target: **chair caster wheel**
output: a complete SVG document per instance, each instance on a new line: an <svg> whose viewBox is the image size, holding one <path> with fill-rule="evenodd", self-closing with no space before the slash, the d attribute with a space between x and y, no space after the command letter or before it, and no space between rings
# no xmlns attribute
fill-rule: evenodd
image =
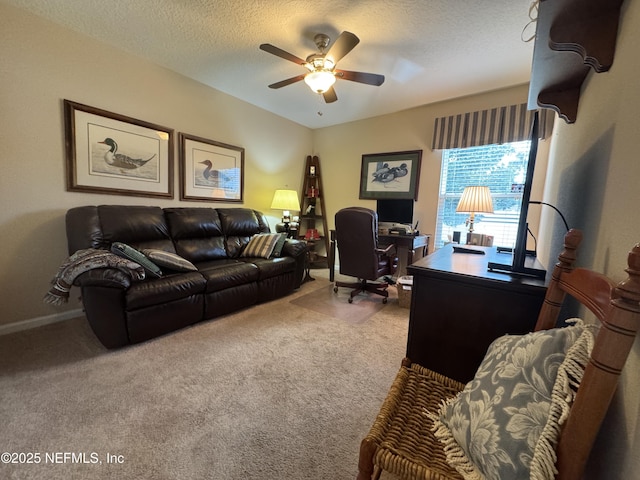
<svg viewBox="0 0 640 480"><path fill-rule="evenodd" d="M349 298L348 301L348 303L351 303L349 304L353 303L353 298Z"/></svg>
<svg viewBox="0 0 640 480"><path fill-rule="evenodd" d="M387 298L383 298L382 302L383 304L387 304Z"/></svg>
<svg viewBox="0 0 640 480"><path fill-rule="evenodd" d="M336 286L335 285L333 289L334 293L337 293L338 291L338 287Z"/></svg>

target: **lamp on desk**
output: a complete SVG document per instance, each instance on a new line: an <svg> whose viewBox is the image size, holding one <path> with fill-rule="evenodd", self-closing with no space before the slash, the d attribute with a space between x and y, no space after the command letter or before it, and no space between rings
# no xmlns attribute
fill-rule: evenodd
<svg viewBox="0 0 640 480"><path fill-rule="evenodd" d="M289 232L289 227L291 220L291 211L300 211L300 205L297 192L293 190L288 190L282 189L280 190L276 190L273 199L271 206L271 209L278 210L283 210L283 214L282 221L285 226L285 231Z"/></svg>
<svg viewBox="0 0 640 480"><path fill-rule="evenodd" d="M456 213L469 213L469 217L465 224L469 226L469 233L473 233L475 213L494 213L491 195L489 187L483 186L467 186L464 190L456 209Z"/></svg>

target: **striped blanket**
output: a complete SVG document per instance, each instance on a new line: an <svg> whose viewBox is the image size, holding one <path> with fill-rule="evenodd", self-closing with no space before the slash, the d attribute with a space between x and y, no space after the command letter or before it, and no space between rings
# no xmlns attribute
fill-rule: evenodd
<svg viewBox="0 0 640 480"><path fill-rule="evenodd" d="M143 268L139 264L124 258L118 256L106 250L92 249L84 249L76 252L67 259L61 266L51 282L52 286L42 300L46 303L56 305L60 305L68 301L69 293L74 280L79 275L89 270L97 268L116 268L131 276L132 280L141 280L145 278L145 273Z"/></svg>

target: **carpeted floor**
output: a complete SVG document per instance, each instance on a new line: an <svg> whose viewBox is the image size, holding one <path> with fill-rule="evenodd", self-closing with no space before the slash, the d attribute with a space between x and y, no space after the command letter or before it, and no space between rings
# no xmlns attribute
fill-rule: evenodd
<svg viewBox="0 0 640 480"><path fill-rule="evenodd" d="M379 297L360 297L351 305L337 302L344 294L334 294L324 271L311 271L316 281L307 283L292 295L131 347L109 352L100 345L82 318L0 337L0 451L27 454L14 459L33 463L0 464L0 479L101 479L105 478L202 479L355 479L359 444L370 427L405 354L409 310L398 306L394 296L383 306Z"/></svg>
<svg viewBox="0 0 640 480"><path fill-rule="evenodd" d="M337 292L333 293L333 283L321 288L318 288L310 292L291 301L291 303L316 312L353 323L358 323L363 322L379 311L386 305L382 303L382 297L375 295L359 295L353 298L353 302L349 304L350 289L341 287ZM388 288L389 296L388 302L397 303L397 290L394 288Z"/></svg>

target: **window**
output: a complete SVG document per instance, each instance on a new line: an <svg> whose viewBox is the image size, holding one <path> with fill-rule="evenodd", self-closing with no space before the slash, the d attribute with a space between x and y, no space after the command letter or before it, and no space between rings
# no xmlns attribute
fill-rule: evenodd
<svg viewBox="0 0 640 480"><path fill-rule="evenodd" d="M468 228L465 223L469 215L465 213L456 213L456 207L465 186L478 185L488 186L492 193L494 214L476 214L474 224L474 232L494 236L493 246L513 247L516 239L523 187L525 180L529 154L530 140L510 143L495 144L466 148L442 150L442 168L435 239L435 247L439 248L452 240L454 231L461 231L463 244Z"/></svg>

